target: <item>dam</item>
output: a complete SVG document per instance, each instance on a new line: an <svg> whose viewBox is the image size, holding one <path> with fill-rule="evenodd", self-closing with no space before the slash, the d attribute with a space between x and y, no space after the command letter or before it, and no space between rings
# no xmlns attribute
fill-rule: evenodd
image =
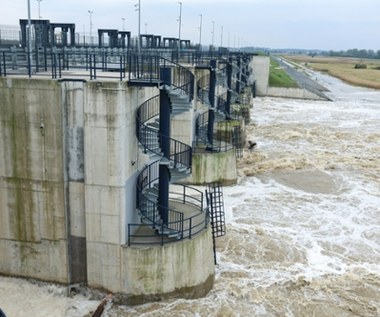
<svg viewBox="0 0 380 317"><path fill-rule="evenodd" d="M45 20L32 20L42 37L35 36L30 48L23 37L18 45L3 45L0 51L0 213L0 274L63 284L69 287L81 285L111 293L122 303L135 304L175 297L196 298L204 296L213 286L215 261L213 251L214 239L225 234L222 186L237 183L236 157L240 156L245 145L244 129L252 102L254 84L251 79L253 56L243 52L211 47L207 50L194 46L188 41L143 34L136 42L130 33L111 30L100 30L97 44L86 46L75 43L74 25L55 24ZM63 42L54 41L55 28L63 28ZM25 22L20 20L21 34L25 36ZM103 40L104 33L110 37L107 43Z"/></svg>

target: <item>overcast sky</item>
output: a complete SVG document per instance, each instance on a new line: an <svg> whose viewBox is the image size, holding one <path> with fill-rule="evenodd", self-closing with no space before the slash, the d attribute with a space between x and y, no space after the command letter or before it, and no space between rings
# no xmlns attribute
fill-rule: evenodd
<svg viewBox="0 0 380 317"><path fill-rule="evenodd" d="M214 37L214 44L233 47L242 46L252 46L274 48L292 48L338 50L346 50L351 48L380 50L380 0L218 0L182 0L182 19L181 38L190 40L194 43L199 43L201 14L202 18L201 38L202 44L211 44ZM76 23L76 32L90 32L90 15L88 11L92 11L93 35L98 28L114 28L122 30L123 26L135 36L138 32L138 13L135 9L136 0L40 0L40 15L44 18L56 23ZM157 34L166 37L178 37L179 31L178 20L181 6L177 0L141 0L141 33ZM0 25L18 25L19 18L27 18L27 0L0 0ZM30 0L32 18L38 19L38 0ZM211 35L214 24L214 36Z"/></svg>

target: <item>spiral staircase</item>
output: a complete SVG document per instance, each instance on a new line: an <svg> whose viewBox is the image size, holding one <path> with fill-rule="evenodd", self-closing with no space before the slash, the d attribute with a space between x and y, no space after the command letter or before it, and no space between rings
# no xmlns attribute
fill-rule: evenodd
<svg viewBox="0 0 380 317"><path fill-rule="evenodd" d="M194 76L189 70L176 63L160 58L159 62L160 68L160 77L157 81L160 94L146 101L138 108L136 118L136 134L141 150L150 157L150 162L139 173L136 185L136 205L142 225L153 230L160 239L161 244L190 238L195 234L207 228L208 222L207 206L203 198L203 193L191 187L182 185L172 185L191 173L192 157L192 150L191 146L172 138L170 134L170 120L175 117L191 110L192 106L194 83ZM183 210L191 209L190 213L183 212ZM171 191L172 187L175 187L175 191Z"/></svg>
<svg viewBox="0 0 380 317"><path fill-rule="evenodd" d="M213 64L210 68L210 73L200 78L197 82L197 96L199 101L208 107L208 110L202 113L197 117L196 126L197 146L201 143L206 145L206 149L217 151L227 150L237 146L241 142L235 142L234 140L240 139L238 127L234 128L230 142L226 142L218 139L213 140L211 134L216 134L216 132L211 132L214 128L209 127L216 122L227 121L231 119L237 119L231 112L230 105L239 102L239 94L241 85L236 84L239 80L240 64L239 66L234 63L232 58L219 61L221 67L217 69ZM215 94L215 86L225 87L225 92L218 95ZM221 138L226 140L226 136ZM230 133L226 132L227 136Z"/></svg>
<svg viewBox="0 0 380 317"><path fill-rule="evenodd" d="M187 239L204 230L208 226L210 206L205 198L207 195L192 187L178 184L191 173L193 150L191 146L173 138L170 129L172 119L191 110L194 90L194 76L192 72L179 64L161 57L153 56L138 56L131 58L129 65L129 85L148 86L158 87L159 94L147 100L139 106L136 116L136 134L140 148L149 158L149 162L139 172L136 184L136 206L141 224L128 224L128 244L131 244L131 239L142 238L136 232L142 227L146 228L144 237L149 236L147 244L152 242L151 236L158 237L161 244ZM238 94L231 86L231 77L237 73L240 69L233 71L230 63L225 60L221 62L223 68L217 69L216 62L210 62L210 73L197 81L197 93L198 101L206 105L209 110L197 118L196 127L196 136L207 144L213 132L214 120L228 120L228 102L237 98ZM215 96L215 85L226 87L225 94ZM232 143L221 141L233 148ZM211 150L216 149L211 142ZM192 211L187 213L189 206ZM213 116L211 121L208 116Z"/></svg>

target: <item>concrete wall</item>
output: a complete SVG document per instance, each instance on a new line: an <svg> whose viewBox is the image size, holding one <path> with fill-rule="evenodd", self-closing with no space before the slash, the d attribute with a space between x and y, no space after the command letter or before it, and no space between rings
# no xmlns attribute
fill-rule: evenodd
<svg viewBox="0 0 380 317"><path fill-rule="evenodd" d="M270 61L269 57L265 56L253 56L253 57L250 64L250 68L252 69L250 81L256 81L256 95L259 96L266 96L267 94L269 79Z"/></svg>
<svg viewBox="0 0 380 317"><path fill-rule="evenodd" d="M64 182L64 205L66 218L68 265L68 278L70 283L87 282L86 259L86 241L85 218L84 181L85 181L84 166L84 119L85 91L85 82L81 81L65 81L61 83L61 105L63 121L63 154L64 164L63 168Z"/></svg>
<svg viewBox="0 0 380 317"><path fill-rule="evenodd" d="M299 99L323 100L327 100L324 98L315 94L304 88L291 88L273 87L269 87L267 91L267 96L278 97L290 98Z"/></svg>
<svg viewBox="0 0 380 317"><path fill-rule="evenodd" d="M192 146L193 138L193 124L192 124L194 116L194 112L192 109L188 111L181 114L175 115L171 115L171 138L186 144L190 146Z"/></svg>
<svg viewBox="0 0 380 317"><path fill-rule="evenodd" d="M58 81L0 78L0 213L1 217L0 226L0 274L23 276L64 283L68 281L67 234L65 228L66 220L64 199L65 195L64 175L63 170L64 163L63 146L63 114L61 106L61 88Z"/></svg>
<svg viewBox="0 0 380 317"><path fill-rule="evenodd" d="M105 254L110 253L108 249L125 244L127 223L138 222L135 204L134 188L137 172L147 161L146 156L140 155L135 134L135 111L140 103L158 92L155 88L129 88L125 82L105 82L61 81L33 79L0 78L0 149L0 216L0 273L9 275L30 277L64 283L91 282L98 283L101 270L115 259L100 256L101 261L91 261L95 254L99 254L99 243L105 250ZM107 270L106 281L114 273ZM91 263L89 269L86 263Z"/></svg>
<svg viewBox="0 0 380 317"><path fill-rule="evenodd" d="M268 96L289 98L304 99L321 100L325 100L327 99L313 93L306 89L302 88L291 88L273 87L269 87L270 58L266 56L254 56L251 61L250 66L253 70L250 80L256 81L256 96Z"/></svg>
<svg viewBox="0 0 380 317"><path fill-rule="evenodd" d="M136 137L135 118L136 107L145 100L158 93L158 89L148 88L144 89L132 88L121 82L92 82L88 84L86 93L85 120L85 170L86 178L85 187L87 258L88 283L90 286L121 290L119 286L125 277L122 273L121 246L126 244L127 238L127 223L139 223L135 207L135 182L138 170L147 162L146 155L140 155Z"/></svg>
<svg viewBox="0 0 380 317"><path fill-rule="evenodd" d="M204 296L209 292L213 285L214 277L214 269L213 246L211 232L211 227L190 240L185 240L180 243L169 244L162 247L148 248L124 248L122 252L124 266L123 267L123 273L125 277L121 287L125 292L123 301L132 304L139 304L149 301L175 297L190 298L198 298Z"/></svg>
<svg viewBox="0 0 380 317"><path fill-rule="evenodd" d="M123 294L132 302L160 297L205 295L212 286L214 271L212 244L209 230L190 240L168 246L137 249L127 247L127 223L139 223L138 215L135 209L135 183L138 172L147 162L148 156L142 154L138 146L135 131L135 116L137 108L142 102L159 93L157 88L147 88L129 87L126 82L112 81L51 80L34 78L30 79L0 78L0 274L29 277L68 284L82 282L92 286ZM172 124L173 135L191 145L193 120L191 111L175 118Z"/></svg>
<svg viewBox="0 0 380 317"><path fill-rule="evenodd" d="M192 167L192 173L185 181L186 183L198 185L203 185L209 183L215 182L219 182L224 185L236 184L237 180L237 170L235 148L225 152L214 153L216 152L200 152L193 154Z"/></svg>

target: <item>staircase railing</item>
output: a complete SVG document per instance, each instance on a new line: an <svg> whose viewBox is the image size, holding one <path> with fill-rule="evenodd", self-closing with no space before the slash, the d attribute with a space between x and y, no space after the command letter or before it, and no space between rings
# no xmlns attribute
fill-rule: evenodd
<svg viewBox="0 0 380 317"><path fill-rule="evenodd" d="M141 104L136 113L136 135L145 152L156 156L157 160L143 168L138 176L136 188L136 205L145 224L129 224L128 237L128 244L152 243L152 237L160 237L153 240L161 244L189 238L206 228L208 216L205 211L202 192L183 185L183 191L171 191L172 184L169 188L169 207L159 205L159 168L161 164L168 165L169 169L178 173L188 172L192 164L192 147L160 133L160 95L156 95ZM189 102L193 99L194 81L194 75L184 67L161 57L148 56L144 58L137 56L132 59L129 65L133 80L142 83L156 81L158 86L162 84L159 78L161 67L172 68L171 85L164 88L167 92L172 103L173 111L175 105ZM175 201L191 206L191 215L187 215L171 206ZM142 234L135 228L145 226L156 230L150 234ZM169 154L164 157L161 148L161 144L167 144L169 140L170 145ZM160 213L167 214L169 218L163 222ZM145 72L151 73L148 77Z"/></svg>
<svg viewBox="0 0 380 317"><path fill-rule="evenodd" d="M158 212L160 206L155 198L149 197L151 190L156 190L159 179L158 169L159 161L155 161L143 169L140 173L137 179L136 194L136 206L140 211L143 218L149 222L149 224L128 224L128 245L135 244L162 244L174 242L185 239L190 239L195 235L207 228L208 222L208 212L204 212L206 202L203 193L197 189L189 186L181 185L175 185L169 193L170 201L190 205L193 211L191 216L185 217L183 212L179 211L174 208L168 208L168 224L162 222ZM139 232L136 229L142 227L146 227L154 230ZM170 232L175 233L175 238L170 238ZM157 232L160 233L168 233L157 235Z"/></svg>
<svg viewBox="0 0 380 317"><path fill-rule="evenodd" d="M212 150L217 152L228 151L238 144L237 150L241 149L238 142L233 142L233 138L231 136L230 128L221 129L219 125L218 131L214 131L214 138L212 146ZM208 145L208 137L209 111L206 111L199 115L196 120L196 139L194 149L193 151L203 151L203 147L197 148L200 145ZM211 107L209 100L210 73L198 79L197 84L197 95L200 102ZM223 93L215 97L216 113L226 115L227 109L227 90ZM229 116L229 118L239 120L241 114L233 109L232 113ZM231 100L234 104L238 99L238 95L235 91L231 89ZM227 73L227 65L223 65L223 67L219 69L219 74ZM223 80L218 83L227 83L228 82Z"/></svg>
<svg viewBox="0 0 380 317"><path fill-rule="evenodd" d="M222 114L226 114L227 102L227 92L224 93L220 95L216 96L215 95L216 101L216 107L218 112Z"/></svg>
<svg viewBox="0 0 380 317"><path fill-rule="evenodd" d="M171 85L181 93L185 94L189 97L189 101L193 99L194 82L194 75L186 68L174 62L162 57L156 55L138 54L129 53L128 61L129 81L159 82L160 78L160 69L163 67L173 69L172 81Z"/></svg>
<svg viewBox="0 0 380 317"><path fill-rule="evenodd" d="M223 129L219 126L217 131L214 131L214 138L212 148L212 152L225 152L230 150L234 148L234 144L231 137L231 130L228 125L224 124ZM201 145L207 144L208 138L207 140L208 114L208 110L197 117L196 124L197 136L196 140L194 144L193 153L201 153L205 150Z"/></svg>
<svg viewBox="0 0 380 317"><path fill-rule="evenodd" d="M199 79L197 82L197 96L199 100L203 103L207 105L210 105L209 96L209 88L210 78L210 74L207 74Z"/></svg>
<svg viewBox="0 0 380 317"><path fill-rule="evenodd" d="M138 108L136 118L136 133L138 140L143 147L145 153L149 152L158 156L162 156L160 145L168 139L168 137L161 134L157 127L156 129L149 127L148 122L154 122L152 119L159 117L159 95L158 95L149 99ZM192 161L192 150L191 146L169 137L170 143L170 150L169 159L173 167L184 166L191 169Z"/></svg>
<svg viewBox="0 0 380 317"><path fill-rule="evenodd" d="M149 189L155 190L159 180L159 176L158 171L159 161L156 161L146 166L140 173L137 180L136 192L137 196L136 203L137 208L141 211L144 211L142 216L147 219L151 222L153 227L156 227L162 224L161 219L158 214L158 209L159 205L156 199L149 197ZM179 231L183 231L182 227L183 217L183 213L176 211L173 209L169 209L169 220L167 226L173 230Z"/></svg>

